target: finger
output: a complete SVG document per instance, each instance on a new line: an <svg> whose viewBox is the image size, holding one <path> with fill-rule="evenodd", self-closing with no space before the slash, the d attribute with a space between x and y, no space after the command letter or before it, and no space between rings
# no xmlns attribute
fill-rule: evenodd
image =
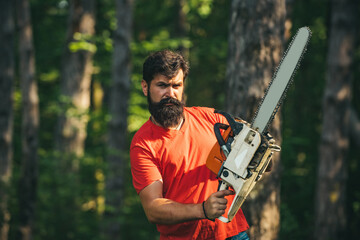
<svg viewBox="0 0 360 240"><path fill-rule="evenodd" d="M222 205L226 205L228 201L227 199L223 198L218 198L217 202Z"/></svg>
<svg viewBox="0 0 360 240"><path fill-rule="evenodd" d="M224 210L228 207L225 205L219 205L218 208L220 210Z"/></svg>
<svg viewBox="0 0 360 240"><path fill-rule="evenodd" d="M219 191L215 193L214 192L214 196L219 197L217 198L222 198L229 195L234 195L235 193L233 191L229 190L222 190L220 191Z"/></svg>

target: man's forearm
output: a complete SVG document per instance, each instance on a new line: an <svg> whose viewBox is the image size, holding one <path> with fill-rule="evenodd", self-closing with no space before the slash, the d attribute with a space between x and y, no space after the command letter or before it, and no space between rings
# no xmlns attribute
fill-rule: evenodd
<svg viewBox="0 0 360 240"><path fill-rule="evenodd" d="M163 198L159 198L152 201L148 205L145 210L146 215L148 219L151 223L162 224L175 224L193 220L201 219L205 218L205 216L201 204L184 204L173 201L168 199Z"/></svg>
<svg viewBox="0 0 360 240"><path fill-rule="evenodd" d="M139 194L141 202L148 220L152 223L161 224L175 224L193 220L208 218L209 219L214 219L224 214L225 212L227 201L224 197L235 193L229 190L223 190L211 194L204 204L200 203L196 204L184 204L163 197L162 192L162 181L155 181L155 182L144 188ZM204 211L206 212L206 217L204 212Z"/></svg>

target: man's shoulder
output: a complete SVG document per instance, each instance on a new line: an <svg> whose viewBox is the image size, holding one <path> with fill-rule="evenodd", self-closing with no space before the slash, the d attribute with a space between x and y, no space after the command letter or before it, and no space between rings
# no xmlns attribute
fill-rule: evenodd
<svg viewBox="0 0 360 240"><path fill-rule="evenodd" d="M152 133L151 129L151 125L149 121L149 120L143 124L137 131L134 135L132 139L131 146L132 146L137 143L141 142L146 138L145 136L149 137L148 136Z"/></svg>
<svg viewBox="0 0 360 240"><path fill-rule="evenodd" d="M204 107L196 106L192 106L194 107L185 107L184 109L191 114L201 114L199 115L203 114L210 115L216 114L214 113L215 109L214 108Z"/></svg>
<svg viewBox="0 0 360 240"><path fill-rule="evenodd" d="M145 149L153 149L159 147L164 140L165 139L169 138L168 132L161 127L158 126L152 123L150 119L148 121L144 123L134 135L131 142L130 149L130 150L134 148L135 147L139 147Z"/></svg>
<svg viewBox="0 0 360 240"><path fill-rule="evenodd" d="M218 123L216 122L226 123L226 119L221 114L215 113L215 109L214 108L204 107L188 107L190 108L186 108L186 110L189 114L191 116L199 120L205 120L213 124Z"/></svg>

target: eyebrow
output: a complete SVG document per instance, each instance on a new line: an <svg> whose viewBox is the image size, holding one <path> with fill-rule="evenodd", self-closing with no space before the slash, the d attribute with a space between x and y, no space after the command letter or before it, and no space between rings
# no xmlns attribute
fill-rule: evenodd
<svg viewBox="0 0 360 240"><path fill-rule="evenodd" d="M176 85L181 85L184 83L181 81L173 83L169 83L162 81L160 81L155 84L158 86L166 86L167 87L173 85L178 86Z"/></svg>
<svg viewBox="0 0 360 240"><path fill-rule="evenodd" d="M159 86L169 86L172 84L168 83L165 82L161 81L159 81L161 82L157 82L156 85Z"/></svg>

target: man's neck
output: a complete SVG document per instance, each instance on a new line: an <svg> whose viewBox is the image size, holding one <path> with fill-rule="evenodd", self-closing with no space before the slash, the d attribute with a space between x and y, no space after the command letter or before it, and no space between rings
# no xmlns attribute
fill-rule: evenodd
<svg viewBox="0 0 360 240"><path fill-rule="evenodd" d="M169 127L165 127L158 123L152 115L150 117L151 122L158 126L165 128L165 129L180 130L182 126L184 121L184 117L181 117L181 118L178 124L174 126Z"/></svg>

